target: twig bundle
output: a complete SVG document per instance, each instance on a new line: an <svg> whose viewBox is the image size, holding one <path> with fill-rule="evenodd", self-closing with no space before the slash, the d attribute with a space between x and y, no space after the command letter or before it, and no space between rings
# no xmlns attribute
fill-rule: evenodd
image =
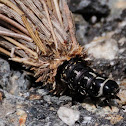
<svg viewBox="0 0 126 126"><path fill-rule="evenodd" d="M57 68L66 60L69 60L77 55L82 57L86 57L85 56L83 49L78 43L75 36L75 32L74 23L72 19L72 15L69 9L65 0L0 0L0 52L1 52L9 56L12 61L18 62L31 67L35 74L34 76L37 78L37 82L41 81L45 84L49 83L50 84L55 84L55 76L57 72Z"/></svg>

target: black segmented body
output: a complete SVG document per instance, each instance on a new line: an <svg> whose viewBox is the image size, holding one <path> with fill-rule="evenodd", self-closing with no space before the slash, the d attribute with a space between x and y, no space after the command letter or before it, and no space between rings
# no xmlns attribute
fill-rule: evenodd
<svg viewBox="0 0 126 126"><path fill-rule="evenodd" d="M76 57L68 61L65 61L58 69L56 77L57 83L58 84L60 84L63 88L64 86L66 90L73 98L77 97L77 98L81 97L82 99L86 96L88 96L92 98L96 98L100 99L100 98L107 102L111 99L117 98L119 99L116 95L119 91L119 87L117 83L115 81L105 78L101 76L95 72L89 67L87 65L85 61L84 61L80 58Z"/></svg>

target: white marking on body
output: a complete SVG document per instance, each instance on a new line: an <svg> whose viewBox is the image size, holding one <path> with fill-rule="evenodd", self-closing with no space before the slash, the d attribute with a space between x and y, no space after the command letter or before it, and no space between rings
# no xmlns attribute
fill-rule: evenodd
<svg viewBox="0 0 126 126"><path fill-rule="evenodd" d="M84 78L85 79L88 81L90 80L90 77L89 79L86 75Z"/></svg>
<svg viewBox="0 0 126 126"><path fill-rule="evenodd" d="M82 86L79 87L82 89L84 89L84 87Z"/></svg>
<svg viewBox="0 0 126 126"><path fill-rule="evenodd" d="M86 93L86 91L85 90L81 88L82 89L78 89L78 92L83 95L87 94Z"/></svg>
<svg viewBox="0 0 126 126"><path fill-rule="evenodd" d="M85 95L87 93L84 92L80 92L80 94Z"/></svg>
<svg viewBox="0 0 126 126"><path fill-rule="evenodd" d="M92 89L92 86L89 88Z"/></svg>
<svg viewBox="0 0 126 126"><path fill-rule="evenodd" d="M68 83L63 79L60 80L64 83Z"/></svg>
<svg viewBox="0 0 126 126"><path fill-rule="evenodd" d="M99 99L101 100L102 101L103 101L107 98L103 97Z"/></svg>
<svg viewBox="0 0 126 126"><path fill-rule="evenodd" d="M73 80L70 79L70 82L73 83Z"/></svg>
<svg viewBox="0 0 126 126"><path fill-rule="evenodd" d="M109 79L107 79L102 83L97 96L95 97L100 97L103 93L103 88L105 84Z"/></svg>
<svg viewBox="0 0 126 126"><path fill-rule="evenodd" d="M63 94L65 90L63 90L60 94L60 96L63 95Z"/></svg>
<svg viewBox="0 0 126 126"><path fill-rule="evenodd" d="M80 71L76 71L75 69L74 74L75 72L76 76L78 76L82 73Z"/></svg>
<svg viewBox="0 0 126 126"><path fill-rule="evenodd" d="M68 84L69 89L72 89L70 84L69 86Z"/></svg>
<svg viewBox="0 0 126 126"><path fill-rule="evenodd" d="M94 77L96 77L96 74L91 72L88 73L90 74Z"/></svg>
<svg viewBox="0 0 126 126"><path fill-rule="evenodd" d="M104 78L100 77L96 77L96 79L100 79L105 80Z"/></svg>
<svg viewBox="0 0 126 126"><path fill-rule="evenodd" d="M96 85L95 81L94 83L93 81L93 85Z"/></svg>
<svg viewBox="0 0 126 126"><path fill-rule="evenodd" d="M70 89L75 90L73 87L74 86L70 83L68 86Z"/></svg>
<svg viewBox="0 0 126 126"><path fill-rule="evenodd" d="M72 69L72 66L70 66L69 69Z"/></svg>
<svg viewBox="0 0 126 126"><path fill-rule="evenodd" d="M65 71L68 67L67 65L65 68Z"/></svg>

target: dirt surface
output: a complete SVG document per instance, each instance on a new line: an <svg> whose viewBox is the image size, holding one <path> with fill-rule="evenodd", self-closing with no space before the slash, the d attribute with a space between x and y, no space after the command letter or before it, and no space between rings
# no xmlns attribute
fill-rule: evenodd
<svg viewBox="0 0 126 126"><path fill-rule="evenodd" d="M31 72L20 65L16 63L9 61L2 55L0 55L0 126L56 126L67 126L67 124L75 126L124 126L126 125L126 0L100 0L97 2L93 1L92 3L88 1L86 8L81 9L85 11L89 4L90 8L98 7L95 13L90 12L90 18L85 16L87 11L89 13L88 8L84 15L80 12L74 10L74 16L77 33L77 37L80 44L85 47L88 56L86 60L89 60L90 66L100 74L107 77L113 78L120 86L120 91L118 95L121 99L121 101L115 100L111 103L112 105L112 110L107 106L97 106L93 105L91 101L85 101L82 103L77 102L75 105L72 105L72 98L67 96L56 97L49 94L48 90L42 87L40 83L35 83L35 78L31 77ZM58 111L61 106L68 108L68 113L64 112L66 110ZM103 7L107 7L105 8L104 13L100 13ZM72 3L72 0L68 0Z"/></svg>

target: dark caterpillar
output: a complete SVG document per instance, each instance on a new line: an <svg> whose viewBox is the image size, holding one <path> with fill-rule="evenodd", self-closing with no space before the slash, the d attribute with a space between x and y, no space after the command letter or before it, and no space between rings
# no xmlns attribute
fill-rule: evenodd
<svg viewBox="0 0 126 126"><path fill-rule="evenodd" d="M101 76L97 73L93 71L89 66L88 68L86 61L84 61L80 58L77 57L75 58L70 59L72 60L66 61L58 68L56 78L57 84L61 84L63 88L65 88L65 92L67 92L74 100L78 100L83 99L88 96L95 101L94 99L100 99L102 102L103 100L105 104L109 105L109 100L114 99L120 99L117 95L118 91L119 93L119 88L118 84L114 81L107 78ZM60 89L61 90L64 92L64 89Z"/></svg>

